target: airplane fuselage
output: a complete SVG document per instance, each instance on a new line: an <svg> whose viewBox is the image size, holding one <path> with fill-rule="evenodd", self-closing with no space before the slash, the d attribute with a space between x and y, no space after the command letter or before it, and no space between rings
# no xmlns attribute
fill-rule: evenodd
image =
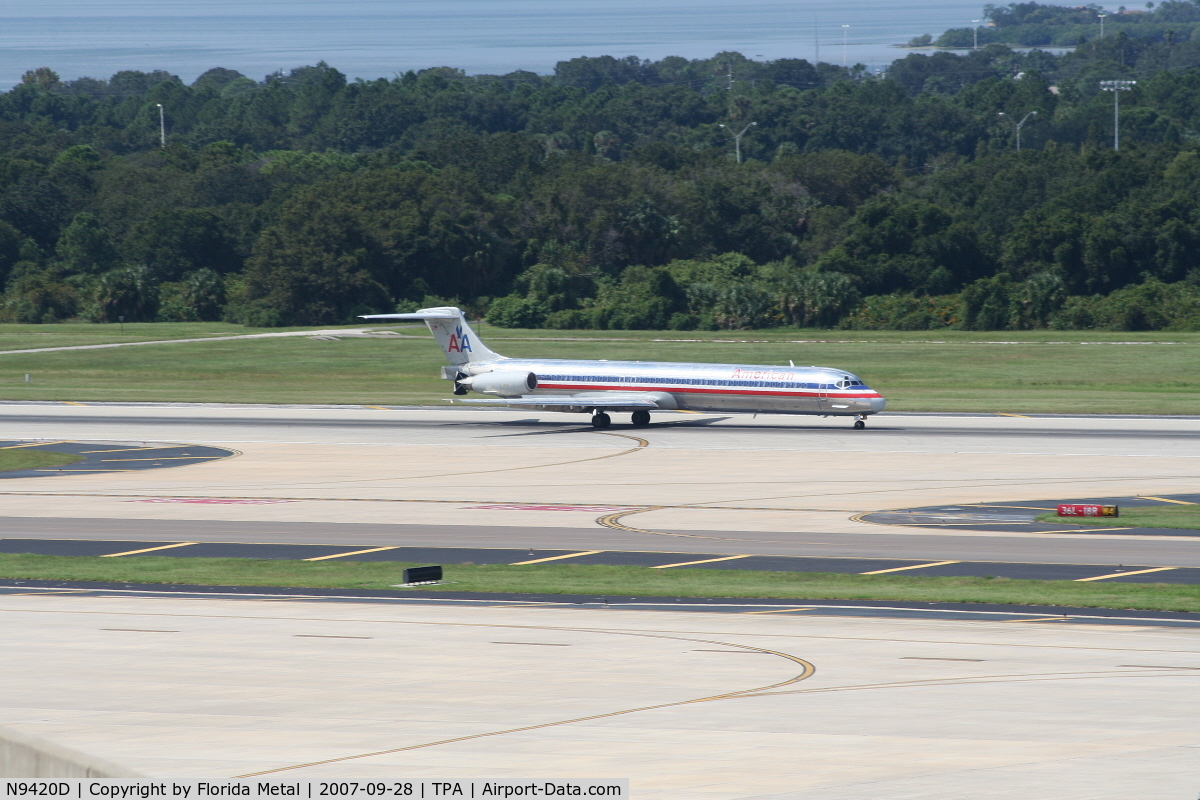
<svg viewBox="0 0 1200 800"><path fill-rule="evenodd" d="M825 367L589 360L507 358L493 351L477 337L458 307L439 307L392 314L364 315L367 320L424 321L451 363L442 369L442 378L454 382L454 394L459 398L474 392L492 396L487 399L464 398L455 402L592 414L592 426L602 430L612 422L607 412L630 412L634 426L649 425L651 411L660 410L854 416L854 429L864 429L866 417L884 410L886 399L849 372Z"/></svg>
<svg viewBox="0 0 1200 800"><path fill-rule="evenodd" d="M585 397L595 394L652 393L663 397L660 407L684 410L848 416L867 416L883 410L886 401L850 372L830 368L759 365L620 361L550 360L508 358L470 364L470 372L532 373L536 378L536 388L524 396L581 397L580 409L586 407Z"/></svg>

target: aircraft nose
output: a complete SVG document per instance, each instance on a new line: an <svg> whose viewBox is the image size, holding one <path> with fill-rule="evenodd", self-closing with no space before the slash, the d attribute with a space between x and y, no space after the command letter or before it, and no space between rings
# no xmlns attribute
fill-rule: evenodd
<svg viewBox="0 0 1200 800"><path fill-rule="evenodd" d="M887 401L881 397L876 397L868 399L872 414L881 412L886 407Z"/></svg>

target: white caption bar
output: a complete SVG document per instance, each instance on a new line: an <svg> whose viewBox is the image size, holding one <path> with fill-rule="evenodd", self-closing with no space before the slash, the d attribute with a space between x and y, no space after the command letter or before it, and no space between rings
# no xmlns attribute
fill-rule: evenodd
<svg viewBox="0 0 1200 800"><path fill-rule="evenodd" d="M34 779L24 780L3 779L0 783L0 800L53 798L59 800L212 800L216 798L297 798L318 800L356 798L383 800L388 798L533 798L578 797L630 798L628 779L598 781L530 780L517 783L510 780L449 779L442 781L418 780L322 781L256 780L223 781L131 780L77 779L53 780Z"/></svg>

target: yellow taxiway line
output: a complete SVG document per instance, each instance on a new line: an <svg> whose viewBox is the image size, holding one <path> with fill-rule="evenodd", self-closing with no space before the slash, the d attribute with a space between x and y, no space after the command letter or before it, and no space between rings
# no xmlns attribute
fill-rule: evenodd
<svg viewBox="0 0 1200 800"><path fill-rule="evenodd" d="M662 565L652 566L651 569L663 569L693 565L741 559L751 557L750 555L735 555L731 556L721 557Z"/></svg>
<svg viewBox="0 0 1200 800"><path fill-rule="evenodd" d="M163 457L141 458L102 459L102 463L126 462L137 461L151 461L174 460L192 460L196 459L209 458L208 456L181 456L179 457Z"/></svg>
<svg viewBox="0 0 1200 800"><path fill-rule="evenodd" d="M815 610L815 607L797 607L795 608L775 609L758 611L742 612L744 614L773 614L803 611Z"/></svg>
<svg viewBox="0 0 1200 800"><path fill-rule="evenodd" d="M380 547L356 550L317 557L302 559L302 561L310 562L334 559L346 557L354 555L385 551L395 549L399 549L399 546L385 546Z"/></svg>
<svg viewBox="0 0 1200 800"><path fill-rule="evenodd" d="M941 561L886 569L858 573L864 575L872 575L911 570L958 563L963 563L960 561Z"/></svg>
<svg viewBox="0 0 1200 800"><path fill-rule="evenodd" d="M1147 496L1142 496L1143 499L1149 499L1169 503L1185 505L1197 505L1199 504L1187 501L1183 501L1159 497Z"/></svg>
<svg viewBox="0 0 1200 800"><path fill-rule="evenodd" d="M118 557L144 553L199 544L196 542L184 542L160 546L103 555L99 557Z"/></svg>
<svg viewBox="0 0 1200 800"><path fill-rule="evenodd" d="M509 565L526 565L542 563L559 560L567 559L606 552L602 550L592 550L590 551L584 551L555 556L529 560L520 562L514 562Z"/></svg>
<svg viewBox="0 0 1200 800"><path fill-rule="evenodd" d="M15 449L33 447L54 445L56 444L71 443L71 440L61 440L59 441L35 442L17 445L6 446L0 449Z"/></svg>
<svg viewBox="0 0 1200 800"><path fill-rule="evenodd" d="M1121 577L1129 575L1136 575L1178 569L1177 567L1158 567L1140 570L1121 572L1079 579L1075 579L1076 582L1087 582Z"/></svg>

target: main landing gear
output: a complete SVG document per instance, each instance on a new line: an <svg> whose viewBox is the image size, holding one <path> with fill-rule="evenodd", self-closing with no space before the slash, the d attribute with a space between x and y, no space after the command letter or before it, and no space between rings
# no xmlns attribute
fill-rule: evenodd
<svg viewBox="0 0 1200 800"><path fill-rule="evenodd" d="M594 429L601 430L607 429L611 423L611 419L608 414L601 412L596 412L591 419L591 423Z"/></svg>
<svg viewBox="0 0 1200 800"><path fill-rule="evenodd" d="M633 412L632 413L631 418L632 424L636 427L644 427L650 424L650 412L646 410L638 410Z"/></svg>
<svg viewBox="0 0 1200 800"><path fill-rule="evenodd" d="M854 425L853 423L853 428L857 430L865 429L865 418L861 415L856 415Z"/></svg>

